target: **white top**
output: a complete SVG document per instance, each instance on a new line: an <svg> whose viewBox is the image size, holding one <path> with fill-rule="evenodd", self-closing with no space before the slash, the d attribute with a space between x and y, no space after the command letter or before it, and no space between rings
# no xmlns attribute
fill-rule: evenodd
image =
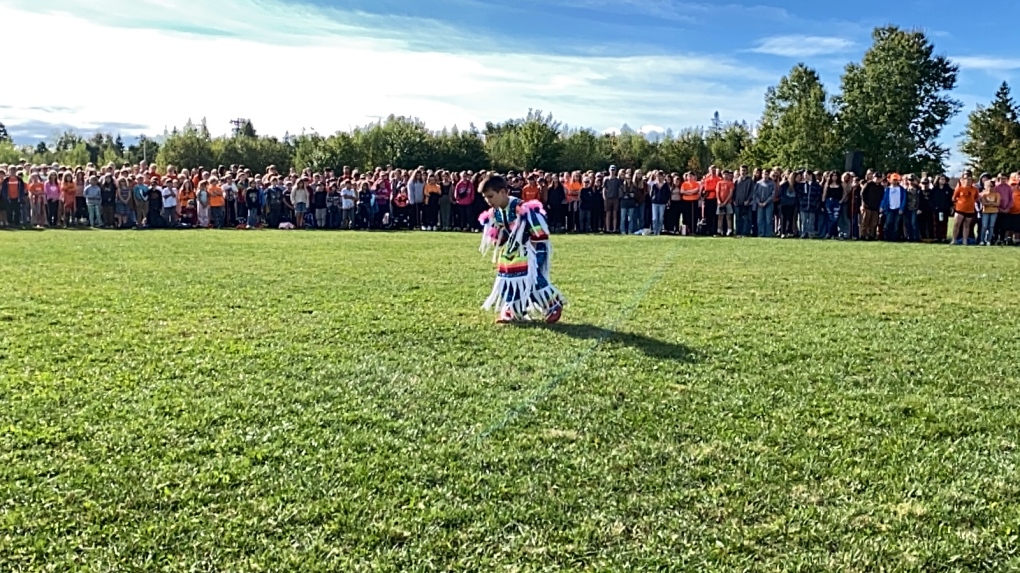
<svg viewBox="0 0 1020 573"><path fill-rule="evenodd" d="M163 205L164 208L173 208L177 206L177 193L175 189L169 186L167 186L162 189Z"/></svg>
<svg viewBox="0 0 1020 573"><path fill-rule="evenodd" d="M355 200L357 196L356 192L350 188L346 187L341 190L341 200L342 198L341 207L343 209L353 209L355 205Z"/></svg>

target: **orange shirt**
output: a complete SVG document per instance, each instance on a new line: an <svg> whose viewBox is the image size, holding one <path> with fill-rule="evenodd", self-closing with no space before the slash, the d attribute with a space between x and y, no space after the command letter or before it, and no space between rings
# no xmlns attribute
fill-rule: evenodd
<svg viewBox="0 0 1020 573"><path fill-rule="evenodd" d="M529 185L531 184L525 186L522 190L522 200L527 201L531 201L540 199L540 192L539 188L535 185Z"/></svg>
<svg viewBox="0 0 1020 573"><path fill-rule="evenodd" d="M64 202L74 202L77 191L75 183L71 182L65 182L61 184L61 192L63 196Z"/></svg>
<svg viewBox="0 0 1020 573"><path fill-rule="evenodd" d="M433 195L439 195L441 192L441 187L436 184L426 184L424 188L424 192L426 196Z"/></svg>
<svg viewBox="0 0 1020 573"><path fill-rule="evenodd" d="M224 192L221 186L208 186L209 206L212 207L222 207L225 205Z"/></svg>
<svg viewBox="0 0 1020 573"><path fill-rule="evenodd" d="M580 193L583 185L579 182L572 181L566 184L566 196L568 202L574 202L580 200Z"/></svg>
<svg viewBox="0 0 1020 573"><path fill-rule="evenodd" d="M19 199L19 180L13 176L9 176L4 182L5 186L6 185L8 197L10 199Z"/></svg>
<svg viewBox="0 0 1020 573"><path fill-rule="evenodd" d="M717 185L722 179L716 176L709 175L703 179L702 184L705 191L705 198L709 200L717 199Z"/></svg>
<svg viewBox="0 0 1020 573"><path fill-rule="evenodd" d="M684 192L696 191L700 189L700 185L698 182L690 181L685 181L681 186L681 198L685 201L696 201L700 198L698 193L687 194Z"/></svg>
<svg viewBox="0 0 1020 573"><path fill-rule="evenodd" d="M735 185L733 181L721 180L717 183L716 191L720 204L726 204L731 198Z"/></svg>
<svg viewBox="0 0 1020 573"><path fill-rule="evenodd" d="M36 183L29 183L27 186L27 190L30 196L41 196L44 192L44 185L41 181Z"/></svg>
<svg viewBox="0 0 1020 573"><path fill-rule="evenodd" d="M957 212L974 214L976 210L976 204L979 193L975 187L971 186L958 186L953 195L954 208Z"/></svg>
<svg viewBox="0 0 1020 573"><path fill-rule="evenodd" d="M178 197L178 207L187 207L189 203L196 200L196 194L193 190L191 191L179 190Z"/></svg>
<svg viewBox="0 0 1020 573"><path fill-rule="evenodd" d="M1020 215L1020 186L1013 188L1012 193L1013 199L1013 203L1009 211L1009 214L1014 215Z"/></svg>

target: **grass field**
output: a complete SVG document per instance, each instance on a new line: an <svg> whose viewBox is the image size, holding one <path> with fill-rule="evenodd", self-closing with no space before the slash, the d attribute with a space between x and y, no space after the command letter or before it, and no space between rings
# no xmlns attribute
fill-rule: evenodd
<svg viewBox="0 0 1020 573"><path fill-rule="evenodd" d="M476 253L477 236L258 232L0 232L0 567L0 571L639 571L1016 571L1020 566L1020 431L1018 346L1020 257L1008 250L936 246L620 237L556 237L553 277L572 303L557 327L496 327L479 306L491 287L492 267Z"/></svg>

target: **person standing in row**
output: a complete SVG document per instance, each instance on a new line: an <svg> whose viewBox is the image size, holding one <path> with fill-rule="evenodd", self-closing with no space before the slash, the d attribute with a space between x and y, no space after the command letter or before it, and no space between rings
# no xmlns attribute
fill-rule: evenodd
<svg viewBox="0 0 1020 573"><path fill-rule="evenodd" d="M753 197L756 181L748 173L747 165L742 165L734 185L734 195L733 199L736 223L735 228L737 237L748 237L752 235L754 223L753 219L755 212L753 201Z"/></svg>
<svg viewBox="0 0 1020 573"><path fill-rule="evenodd" d="M618 175L617 169L615 165L609 166L609 176L603 182L603 196L605 212L605 217L604 230L608 233L617 233L620 217L620 200L624 182Z"/></svg>

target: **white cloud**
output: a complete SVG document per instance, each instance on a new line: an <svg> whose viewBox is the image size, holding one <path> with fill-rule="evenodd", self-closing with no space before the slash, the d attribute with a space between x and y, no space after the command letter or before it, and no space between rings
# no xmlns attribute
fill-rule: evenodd
<svg viewBox="0 0 1020 573"><path fill-rule="evenodd" d="M749 50L755 53L795 58L808 57L830 54L842 53L847 51L855 46L854 42L845 38L791 35L787 36L778 36L762 39L756 48Z"/></svg>
<svg viewBox="0 0 1020 573"><path fill-rule="evenodd" d="M965 70L969 69L990 72L1000 72L1011 71L1020 69L1020 58L1006 58L991 56L963 56L952 58L952 61Z"/></svg>
<svg viewBox="0 0 1020 573"><path fill-rule="evenodd" d="M205 117L213 134L228 132L230 118L250 117L260 132L279 135L313 129L325 133L361 125L391 113L419 117L432 128L522 117L529 108L540 109L573 126L618 125L628 122L682 126L706 124L716 110L725 118L753 120L760 112L764 89L774 77L725 58L706 55L563 56L490 48L454 29L438 28L447 40L442 49L415 43L418 35L405 33L417 21L295 6L270 0L93 0L86 15L75 0L6 0L0 7L6 45L33 46L32 64L54 74L56 89L8 90L4 99L7 123L34 122L87 126L113 122L146 126L126 133L160 134L164 128ZM68 65L70 55L85 53L97 66ZM47 30L47 42L39 43L38 30ZM470 47L458 48L460 40L471 41Z"/></svg>

